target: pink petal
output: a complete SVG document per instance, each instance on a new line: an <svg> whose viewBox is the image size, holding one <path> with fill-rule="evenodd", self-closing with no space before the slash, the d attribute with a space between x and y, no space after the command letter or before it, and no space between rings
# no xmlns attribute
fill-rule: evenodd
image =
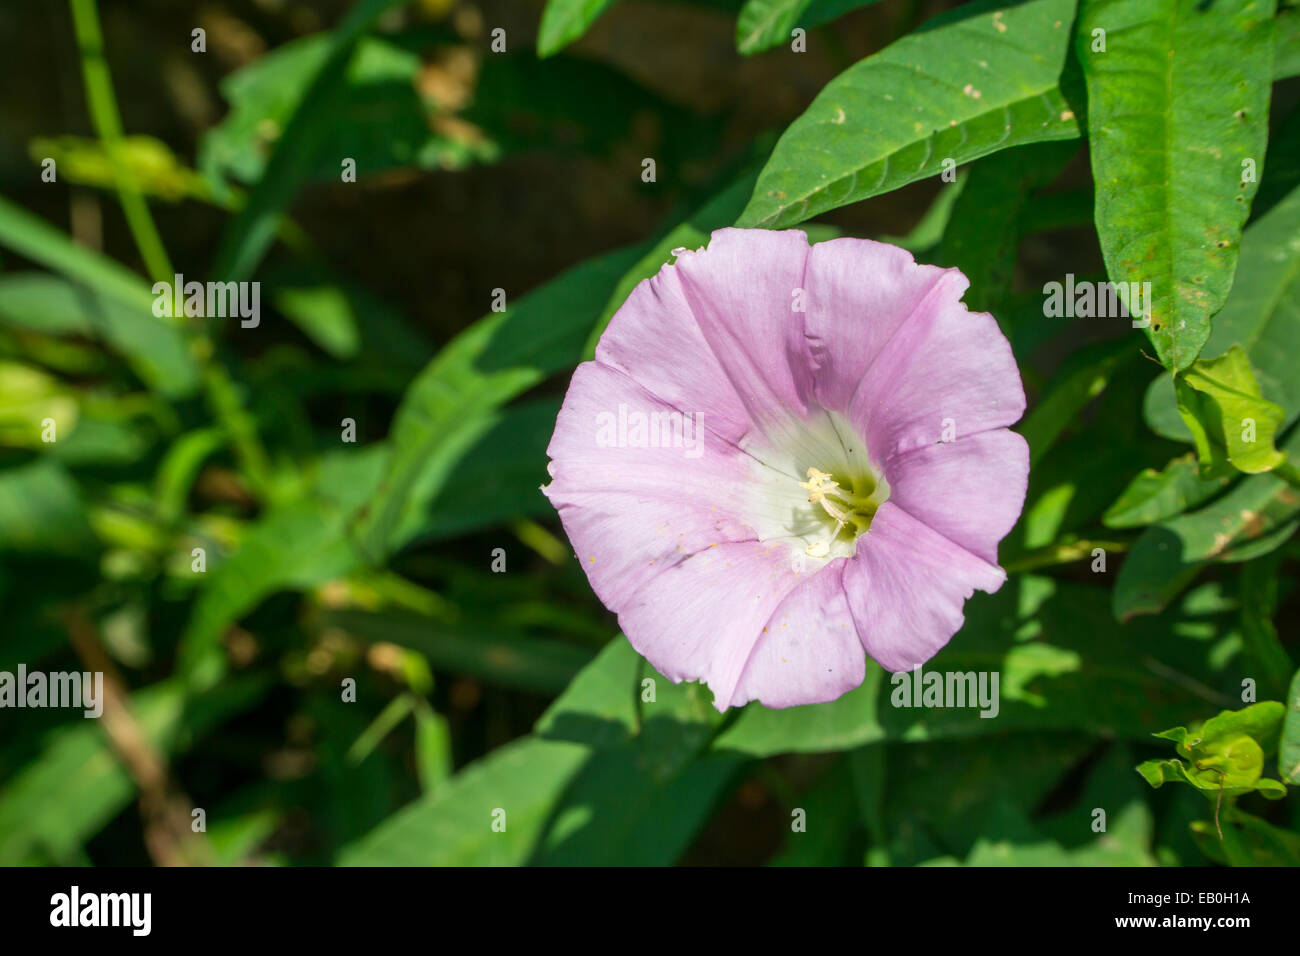
<svg viewBox="0 0 1300 956"><path fill-rule="evenodd" d="M1025 411L1025 397L1010 346L990 314L969 312L958 298L968 283L960 273L949 271L872 362L850 409L850 417L865 435L872 459L881 462L905 451L941 441L946 425L951 424L955 439L1015 423Z"/></svg>
<svg viewBox="0 0 1300 956"><path fill-rule="evenodd" d="M595 360L623 372L661 400L676 408L703 414L711 429L730 440L738 441L755 428L749 414L695 320L684 294L679 269L665 266L655 277L638 284L610 321L597 346Z"/></svg>
<svg viewBox="0 0 1300 956"><path fill-rule="evenodd" d="M724 228L712 234L706 253L681 253L674 268L680 276L683 292L700 330L752 420L768 434L789 434L791 420L804 417L813 391L813 373L803 332L803 313L795 311L797 293L804 285L804 269L809 249L804 232L795 231L772 232ZM654 381L646 384L655 391Z"/></svg>
<svg viewBox="0 0 1300 956"><path fill-rule="evenodd" d="M752 539L752 530L736 518L733 504L745 490L751 459L705 427L700 437L703 443L700 457L688 458L684 448L608 447L597 444L598 415L617 414L620 403L643 414L673 412L622 373L599 363L584 363L576 369L548 449L552 482L542 490L556 507L574 550L601 601L617 612L630 595L663 569L693 553L721 542Z"/></svg>
<svg viewBox="0 0 1300 956"><path fill-rule="evenodd" d="M1020 435L1002 428L963 437L952 443L928 444L895 456L886 463L886 475L891 487L890 501L916 519L987 562L996 564L998 542L1011 530L1021 513L1027 485L1029 465L1028 445Z"/></svg>
<svg viewBox="0 0 1300 956"><path fill-rule="evenodd" d="M865 674L865 657L843 588L842 577L847 561L837 559L792 590L768 620L752 652L730 704L736 707L756 698L769 707L779 708L833 700L861 684Z"/></svg>
<svg viewBox="0 0 1300 956"><path fill-rule="evenodd" d="M873 360L949 270L915 263L910 253L896 246L866 240L843 238L818 243L811 248L805 278L807 298L805 329L810 353L816 372L815 392L821 406L838 411L848 410L852 398Z"/></svg>
<svg viewBox="0 0 1300 956"><path fill-rule="evenodd" d="M978 589L991 593L1002 585L1006 575L1001 569L977 557L916 519L890 501L881 507L844 571L844 588L866 652L890 672L906 671L930 659L963 626L963 603Z"/></svg>
<svg viewBox="0 0 1300 956"><path fill-rule="evenodd" d="M738 542L718 545L690 556L653 577L617 610L619 623L632 644L655 668L673 681L701 680L713 690L715 707L724 711L733 699L747 663L765 627L786 597L807 578L792 571L789 550L783 543Z"/></svg>

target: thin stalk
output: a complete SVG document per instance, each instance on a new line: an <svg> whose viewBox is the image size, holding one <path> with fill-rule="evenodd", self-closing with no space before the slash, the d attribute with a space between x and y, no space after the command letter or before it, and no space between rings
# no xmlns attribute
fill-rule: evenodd
<svg viewBox="0 0 1300 956"><path fill-rule="evenodd" d="M1111 540L1082 540L1066 543L1056 544L1031 551L1003 563L1003 569L1008 573L1022 572L1043 567L1072 563L1089 557L1095 549L1100 548L1107 552L1123 552L1128 550L1130 543L1125 541Z"/></svg>
<svg viewBox="0 0 1300 956"><path fill-rule="evenodd" d="M103 143L113 174L118 196L130 231L150 276L156 281L172 282L174 274L170 261L145 199L131 179L122 160L122 146L123 130L106 58L104 54L102 34L95 0L69 0L80 57L89 112L97 134Z"/></svg>
<svg viewBox="0 0 1300 956"><path fill-rule="evenodd" d="M127 224L150 276L157 282L173 283L175 274L147 203L128 172L122 157L123 128L104 49L103 38L95 0L69 0L81 62L89 112L94 128L104 147ZM229 373L213 356L213 345L205 331L190 330L191 349L204 365L203 383L209 407L228 436L243 470L256 492L264 499L272 489L269 459L252 417L243 406Z"/></svg>

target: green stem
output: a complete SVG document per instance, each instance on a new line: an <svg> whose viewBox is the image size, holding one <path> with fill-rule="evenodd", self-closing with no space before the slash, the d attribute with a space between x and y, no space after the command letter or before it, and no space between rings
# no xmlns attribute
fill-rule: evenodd
<svg viewBox="0 0 1300 956"><path fill-rule="evenodd" d="M1300 489L1300 472L1290 460L1286 460L1271 470L1272 474L1294 487Z"/></svg>
<svg viewBox="0 0 1300 956"><path fill-rule="evenodd" d="M204 369L203 380L207 399L211 410L230 440L244 472L257 494L265 500L272 490L270 463L260 440L254 419L243 406L233 381L224 367L211 360Z"/></svg>
<svg viewBox="0 0 1300 956"><path fill-rule="evenodd" d="M93 125L104 146L113 174L120 202L130 231L148 272L155 281L171 282L175 274L146 202L126 171L121 154L123 131L107 62L104 55L102 34L95 0L69 0L80 56L88 106Z"/></svg>
<svg viewBox="0 0 1300 956"><path fill-rule="evenodd" d="M122 158L123 129L104 49L102 33L95 0L69 0L81 61L89 111L96 132L103 144L126 221L149 274L157 282L173 283L175 274L146 201L130 175ZM243 406L227 370L213 359L212 343L205 332L191 331L191 348L204 364L203 382L209 406L228 436L244 471L254 489L264 498L271 489L269 460L252 417Z"/></svg>
<svg viewBox="0 0 1300 956"><path fill-rule="evenodd" d="M1129 542L1113 540L1081 540L1072 542L1056 544L1031 551L1003 563L1003 568L1008 574L1032 570L1037 568L1070 563L1088 558L1094 549L1100 548L1108 552L1123 552L1129 550Z"/></svg>

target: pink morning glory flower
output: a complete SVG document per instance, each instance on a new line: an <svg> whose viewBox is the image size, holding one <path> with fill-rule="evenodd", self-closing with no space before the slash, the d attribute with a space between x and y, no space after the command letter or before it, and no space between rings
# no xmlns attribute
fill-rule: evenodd
<svg viewBox="0 0 1300 956"><path fill-rule="evenodd" d="M611 321L590 361L576 368L549 447L551 483L545 487L597 596L612 610L633 647L669 679L705 681L720 711L756 699L773 708L830 701L863 682L867 654L890 672L909 670L929 660L962 627L964 603L976 589L995 592L1005 579L996 548L1021 513L1028 475L1028 445L1008 428L1022 416L1026 401L1010 346L989 314L969 312L960 300L969 283L959 271L918 264L900 247L846 237L809 246L804 232L726 229L714 232L706 249L680 253L652 279L640 283Z"/></svg>

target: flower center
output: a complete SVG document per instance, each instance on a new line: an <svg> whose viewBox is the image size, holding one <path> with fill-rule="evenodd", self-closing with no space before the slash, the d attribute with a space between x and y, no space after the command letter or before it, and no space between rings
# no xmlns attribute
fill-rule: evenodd
<svg viewBox="0 0 1300 956"><path fill-rule="evenodd" d="M847 488L831 474L810 466L807 471L808 480L798 484L808 492L807 502L820 507L833 526L826 536L807 545L806 552L811 557L827 557L833 543L847 530L849 542L869 529L873 516L888 496L888 490L871 474L864 474L856 480L847 480Z"/></svg>
<svg viewBox="0 0 1300 956"><path fill-rule="evenodd" d="M878 509L890 496L890 486L882 467L870 459L865 442L845 415L820 408L805 417L775 423L750 450L752 461L742 500L738 504L738 517L763 541L782 540L788 547L792 567L802 574L835 559L853 557L860 537L867 532Z"/></svg>

